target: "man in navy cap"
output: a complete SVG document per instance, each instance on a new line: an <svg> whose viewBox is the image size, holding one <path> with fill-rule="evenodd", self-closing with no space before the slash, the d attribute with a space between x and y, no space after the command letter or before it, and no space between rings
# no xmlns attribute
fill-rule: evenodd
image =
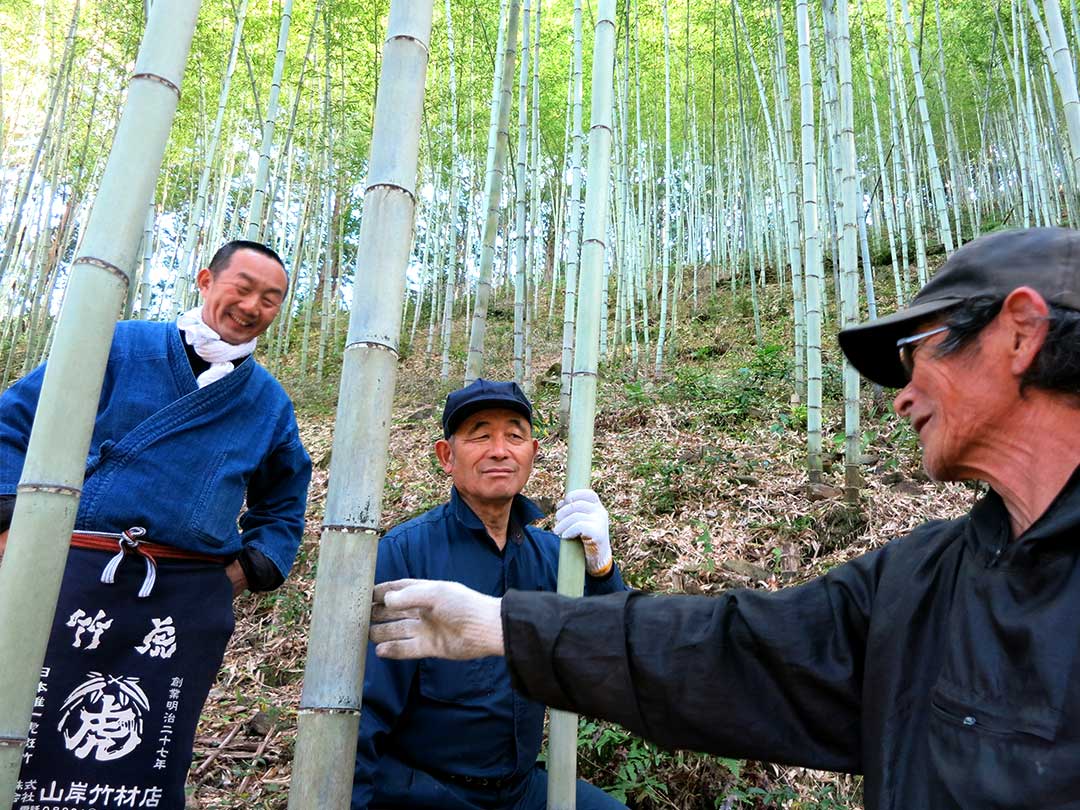
<svg viewBox="0 0 1080 810"><path fill-rule="evenodd" d="M610 719L666 746L865 775L862 797L866 810L1080 808L1080 489L1080 230L1042 228L989 234L957 250L905 310L840 332L840 347L865 378L900 389L893 406L919 435L926 469L935 480L982 480L989 488L968 513L950 521L932 521L799 587L773 592L733 590L715 597L619 594L586 601L517 591L497 600L451 583L386 583L376 589L372 631L379 654L391 657L505 655L516 688L549 705Z"/></svg>
<svg viewBox="0 0 1080 810"><path fill-rule="evenodd" d="M542 736L544 706L513 691L505 661L494 656L474 661L385 661L368 652L352 801L353 810L392 808L463 810L486 808L541 810L546 806L547 775L536 763ZM442 417L443 437L434 444L436 457L453 482L449 501L391 530L379 545L376 582L409 578L455 581L481 593L501 598L508 590L556 591L559 537L532 525L543 513L521 492L530 475L538 444L532 435L532 407L517 384L480 379L448 396ZM569 492L556 514L556 532L565 537L580 537L586 552L586 595L612 593L627 589L611 557L607 512L591 490ZM577 808L587 810L624 807L599 789L578 780Z"/></svg>

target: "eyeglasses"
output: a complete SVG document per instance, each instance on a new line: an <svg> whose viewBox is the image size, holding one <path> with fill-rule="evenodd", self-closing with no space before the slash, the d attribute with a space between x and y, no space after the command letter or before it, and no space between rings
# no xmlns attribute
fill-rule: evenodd
<svg viewBox="0 0 1080 810"><path fill-rule="evenodd" d="M914 353L920 343L928 338L949 330L948 324L901 339L896 342L899 353L899 359L908 379L912 377L914 366Z"/></svg>

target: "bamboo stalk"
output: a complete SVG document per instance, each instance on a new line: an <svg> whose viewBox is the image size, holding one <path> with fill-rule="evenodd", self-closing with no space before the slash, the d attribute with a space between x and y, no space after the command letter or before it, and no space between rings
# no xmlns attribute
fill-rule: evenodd
<svg viewBox="0 0 1080 810"><path fill-rule="evenodd" d="M11 797L17 780L35 693L49 635L79 501L86 460L115 322L124 304L148 205L151 201L179 97L179 89L199 7L199 0L157 0L150 16L110 155L72 274L56 330L28 448L6 551L0 564L0 658L5 662L5 676L0 681L0 797Z"/></svg>
<svg viewBox="0 0 1080 810"><path fill-rule="evenodd" d="M1063 104L1070 147L1072 172L1070 178L1070 197L1075 201L1080 195L1080 104L1074 67L1070 54L1059 4L1057 0L1043 0L1043 7L1046 14L1047 29L1053 55L1054 75ZM1032 8L1033 13L1037 10Z"/></svg>
<svg viewBox="0 0 1080 810"><path fill-rule="evenodd" d="M452 16L452 12L450 0L445 0L445 14L447 33L450 103L450 127L451 133L449 202L448 208L449 222L449 236L445 269L445 288L443 298L441 337L442 352L440 377L444 380L449 379L453 307L455 296L455 282L457 262L459 193L458 188L458 173L454 164L458 158L458 108Z"/></svg>
<svg viewBox="0 0 1080 810"><path fill-rule="evenodd" d="M252 241L258 241L262 230L267 181L269 174L270 152L272 148L276 117L286 53L286 47L291 23L293 0L284 0L280 25L275 64L267 109L267 116L263 125L262 138L252 200L248 215L248 224L245 238Z"/></svg>
<svg viewBox="0 0 1080 810"><path fill-rule="evenodd" d="M567 491L590 486L599 355L600 301L606 247L610 181L610 165L613 137L612 120L615 38L615 0L598 0L593 55L591 120L582 249L582 260L575 346L566 486ZM576 797L576 762L577 714L553 710L550 716L548 810L574 810ZM576 540L561 540L558 576L558 593L579 597L584 590L585 562L581 543Z"/></svg>
<svg viewBox="0 0 1080 810"><path fill-rule="evenodd" d="M295 759L288 806L292 810L347 809L350 800L376 557L387 463L388 431L395 387L405 276L413 240L420 129L433 11L433 0L392 0L382 63L355 277L354 303L343 361L338 408L303 691L300 707Z"/></svg>
<svg viewBox="0 0 1080 810"><path fill-rule="evenodd" d="M515 232L514 325L514 381L520 386L525 387L525 326L527 302L526 288L527 282L527 197L526 167L528 152L528 84L530 61L530 24L531 0L524 0L520 49L518 92L518 136L515 178L516 203L515 208Z"/></svg>
<svg viewBox="0 0 1080 810"><path fill-rule="evenodd" d="M840 255L842 279L841 324L845 328L856 323L859 317L857 240L858 236L858 220L861 215L861 195L857 195L853 92L848 15L848 0L836 0L835 35L832 39L836 58L839 86L839 153L841 167L840 210L840 222L841 230ZM859 400L860 380L858 373L845 358L843 375L845 406L845 492L847 501L857 503L861 480L860 468L861 442ZM868 289L872 299L872 282Z"/></svg>
<svg viewBox="0 0 1080 810"><path fill-rule="evenodd" d="M566 431L569 427L572 379L573 354L574 350L580 256L581 202L583 125L582 120L583 89L582 84L583 62L582 33L582 0L574 0L571 67L572 103L571 181L566 230L568 238L564 300L559 413L561 430Z"/></svg>
<svg viewBox="0 0 1080 810"><path fill-rule="evenodd" d="M201 229L211 171L215 162L233 74L236 64L247 12L248 0L240 0L240 7L235 20L232 44L222 81L212 133L203 156L203 169L200 176L195 206L188 220L176 292L176 309L180 309L188 295L196 268L192 266L195 256L196 241Z"/></svg>
<svg viewBox="0 0 1080 810"><path fill-rule="evenodd" d="M916 102L922 127L934 207L938 222L939 236L944 246L947 256L953 252L954 245L941 172L933 136L925 94L919 53L907 0L900 0L902 18L907 36L910 60L916 96Z"/></svg>
<svg viewBox="0 0 1080 810"><path fill-rule="evenodd" d="M664 351L668 325L667 315L669 295L670 232L672 168L671 163L671 121L670 76L670 37L667 0L661 0L664 40L665 90L665 162L663 210L661 225L659 232L662 254L661 267L662 277L659 322L654 367L654 374L659 377L663 367Z"/></svg>
<svg viewBox="0 0 1080 810"><path fill-rule="evenodd" d="M801 100L801 146L803 169L803 213L805 253L807 368L807 423L808 473L810 481L820 481L822 474L821 439L821 401L822 391L821 350L822 282L821 249L818 233L817 170L814 147L814 99L810 59L810 33L807 0L797 0L796 6Z"/></svg>
<svg viewBox="0 0 1080 810"><path fill-rule="evenodd" d="M518 32L520 0L509 0L505 41L500 41L502 48L502 59L496 58L496 74L491 105L487 168L485 182L485 215L480 265L475 304L472 319L465 379L466 386L482 375L484 360L484 342L495 252L495 243L500 210L499 203L503 185L509 135L508 131L514 68L516 56L515 47Z"/></svg>

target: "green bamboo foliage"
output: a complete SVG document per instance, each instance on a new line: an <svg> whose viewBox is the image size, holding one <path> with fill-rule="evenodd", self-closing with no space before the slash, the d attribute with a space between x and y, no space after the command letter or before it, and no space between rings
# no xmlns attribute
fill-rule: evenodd
<svg viewBox="0 0 1080 810"><path fill-rule="evenodd" d="M612 117L615 45L615 0L598 0L593 56L591 122L588 157L589 176L587 181L581 258L582 262L576 332L566 486L567 491L590 486L599 355L600 302L607 238L611 156L613 140ZM550 719L548 810L571 810L575 807L577 715L553 710ZM566 595L579 596L583 593L585 572L584 552L579 541L563 540L560 546L558 592Z"/></svg>
<svg viewBox="0 0 1080 810"><path fill-rule="evenodd" d="M434 0L393 0L384 49L356 267L354 299L343 363L331 465L304 682L289 806L290 810L318 810L349 807L362 689L370 608L387 462L388 430L395 388L405 275L412 248L420 132Z"/></svg>
<svg viewBox="0 0 1080 810"><path fill-rule="evenodd" d="M175 111L199 5L198 0L156 0L149 18L110 155L73 269L57 327L19 487L17 505L0 571L0 658L5 662L5 675L0 681L0 798L13 796L40 671L47 644L79 500L87 456L115 322L125 304L140 241Z"/></svg>

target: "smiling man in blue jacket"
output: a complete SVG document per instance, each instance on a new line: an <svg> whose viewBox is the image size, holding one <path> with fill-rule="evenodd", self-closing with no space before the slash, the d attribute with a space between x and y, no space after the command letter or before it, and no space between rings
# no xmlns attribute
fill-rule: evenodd
<svg viewBox="0 0 1080 810"><path fill-rule="evenodd" d="M392 661L377 658L369 648L351 809L470 810L477 808L541 810L546 806L547 774L537 763L543 728L544 706L513 691L505 661L494 657L465 662L436 660ZM508 590L555 591L557 580L559 537L531 525L543 514L533 502L520 494L530 475L538 444L532 435L532 405L515 383L478 380L448 396L443 415L443 437L434 446L439 463L454 481L449 501L391 530L379 545L376 581L417 578L457 581L485 594L502 597ZM627 589L610 555L607 512L591 490L571 491L557 513L555 531L565 537L581 537L586 553L586 595L611 593ZM577 792L578 810L622 809L622 804L580 779Z"/></svg>
<svg viewBox="0 0 1080 810"><path fill-rule="evenodd" d="M278 314L288 286L287 276L278 254L258 243L239 241L224 245L197 278L203 303L170 323L127 321L116 325L100 398L75 527L14 802L14 808L92 803L182 809L196 723L233 629L232 597L247 589L262 591L278 588L290 570L303 532L310 460L300 440L291 402L279 383L252 356L256 341ZM0 556L4 545L44 373L44 365L10 387L0 398Z"/></svg>

